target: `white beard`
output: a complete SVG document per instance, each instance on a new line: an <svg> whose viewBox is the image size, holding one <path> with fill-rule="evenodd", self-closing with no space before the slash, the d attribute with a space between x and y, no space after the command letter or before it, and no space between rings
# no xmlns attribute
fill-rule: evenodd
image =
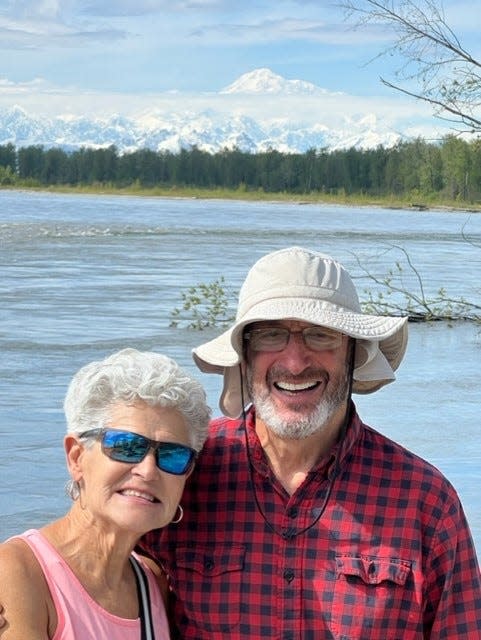
<svg viewBox="0 0 481 640"><path fill-rule="evenodd" d="M326 391L314 410L310 413L287 419L278 413L277 409L267 389L260 391L253 387L251 377L248 371L247 376L247 383L251 399L255 407L257 415L274 434L283 439L298 440L304 439L326 428L335 413L346 400L349 386L347 376L344 374L333 391ZM300 412L303 405L299 405Z"/></svg>

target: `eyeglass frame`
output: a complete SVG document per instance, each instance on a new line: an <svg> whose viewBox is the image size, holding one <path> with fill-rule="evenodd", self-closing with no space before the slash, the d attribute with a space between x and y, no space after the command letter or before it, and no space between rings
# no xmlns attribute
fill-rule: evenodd
<svg viewBox="0 0 481 640"><path fill-rule="evenodd" d="M270 325L266 326L249 328L249 324L245 329L243 335L243 340L246 347L250 347L255 353L263 352L270 353L275 353L283 351L288 345L290 340L291 335L301 334L304 346L316 352L319 352L336 349L342 344L342 339L345 334L319 325L311 325L299 330L293 331L287 327L276 325ZM273 331L274 330L278 331L285 336L283 345L276 348L256 348L255 344L252 344L252 337L255 333L258 335L265 332ZM306 340L306 334L309 338L309 334L316 331L325 333L327 338L328 335L335 341L333 345L323 346L319 348L313 347Z"/></svg>
<svg viewBox="0 0 481 640"><path fill-rule="evenodd" d="M100 427L87 430L76 435L78 438L83 439L92 438L96 440L100 439L102 452L108 458L117 462L128 464L138 464L144 460L151 450L154 454L156 465L159 470L172 475L180 476L188 474L192 469L199 453L193 448L178 442L162 441L153 440L141 434L125 429L120 429L112 427ZM122 434L127 434L135 436L146 442L148 446L143 456L138 460L121 460L111 456L108 449L104 444L104 439L107 432L114 432ZM176 472L164 469L160 467L157 452L161 449L163 445L179 447L190 452L190 456L185 468L182 472Z"/></svg>

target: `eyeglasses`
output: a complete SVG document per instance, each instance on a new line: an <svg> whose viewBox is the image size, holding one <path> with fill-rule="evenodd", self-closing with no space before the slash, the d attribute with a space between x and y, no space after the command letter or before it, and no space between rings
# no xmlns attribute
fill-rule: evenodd
<svg viewBox="0 0 481 640"><path fill-rule="evenodd" d="M80 438L92 437L101 440L102 451L106 456L115 461L133 464L140 463L151 449L154 453L157 467L163 471L175 475L184 475L191 469L194 463L197 453L194 449L178 443L155 441L134 432L112 429L97 428L79 434Z"/></svg>
<svg viewBox="0 0 481 640"><path fill-rule="evenodd" d="M319 351L330 350L338 348L342 342L343 334L327 330L323 327L311 326L299 331L292 331L287 328L283 327L272 326L252 329L244 333L244 339L248 341L250 348L254 351L276 352L281 351L287 346L291 335L301 333L305 346L314 351Z"/></svg>

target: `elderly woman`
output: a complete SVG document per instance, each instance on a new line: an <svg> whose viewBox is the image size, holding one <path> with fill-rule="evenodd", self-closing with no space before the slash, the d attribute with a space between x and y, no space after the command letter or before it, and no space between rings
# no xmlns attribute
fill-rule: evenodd
<svg viewBox="0 0 481 640"><path fill-rule="evenodd" d="M210 414L201 385L182 371L174 361L160 354L125 349L103 360L86 365L74 376L67 393L64 405L68 428L64 443L70 478L68 490L74 502L65 516L37 530L33 529L8 540L0 546L0 599L7 622L2 631L2 639L38 640L44 638L59 640L170 638L162 594L163 574L154 563L136 555L133 548L143 534L181 519L183 513L180 502L186 479L205 440Z"/></svg>

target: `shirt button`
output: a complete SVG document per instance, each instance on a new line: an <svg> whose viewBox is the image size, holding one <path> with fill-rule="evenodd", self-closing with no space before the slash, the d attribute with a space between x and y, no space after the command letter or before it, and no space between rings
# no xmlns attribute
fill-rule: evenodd
<svg viewBox="0 0 481 640"><path fill-rule="evenodd" d="M208 571L212 571L215 565L213 559L206 559L204 562L204 569Z"/></svg>
<svg viewBox="0 0 481 640"><path fill-rule="evenodd" d="M292 519L296 518L298 515L298 511L297 507L291 507L288 511L288 517Z"/></svg>
<svg viewBox="0 0 481 640"><path fill-rule="evenodd" d="M286 569L283 574L283 576L286 581L286 582L291 583L295 576L294 573L295 572L291 569Z"/></svg>
<svg viewBox="0 0 481 640"><path fill-rule="evenodd" d="M371 582L375 580L376 572L377 574L376 564L373 562L371 562L368 567L368 577L370 581Z"/></svg>

